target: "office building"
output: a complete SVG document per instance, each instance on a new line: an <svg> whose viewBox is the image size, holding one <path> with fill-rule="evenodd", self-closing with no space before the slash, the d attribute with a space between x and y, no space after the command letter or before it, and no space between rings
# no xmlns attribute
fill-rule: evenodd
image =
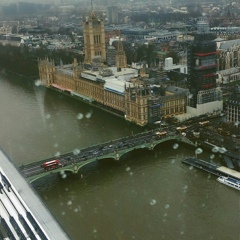
<svg viewBox="0 0 240 240"><path fill-rule="evenodd" d="M194 41L191 43L189 43L187 54L187 61L188 73L187 82L190 93L189 97L188 102L187 112L193 115L199 115L215 111L216 110L222 110L222 94L221 89L217 87L216 82L217 58L216 44L214 40L215 36L210 33L202 32L198 32L194 37Z"/></svg>

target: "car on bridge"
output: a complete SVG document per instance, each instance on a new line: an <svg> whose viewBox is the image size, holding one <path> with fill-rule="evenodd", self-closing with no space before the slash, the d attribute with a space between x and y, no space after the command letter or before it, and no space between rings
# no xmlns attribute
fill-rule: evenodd
<svg viewBox="0 0 240 240"><path fill-rule="evenodd" d="M63 164L58 161L60 160L56 159L54 160L53 160L46 162L43 163L42 166L46 171L54 169L59 167L63 167Z"/></svg>

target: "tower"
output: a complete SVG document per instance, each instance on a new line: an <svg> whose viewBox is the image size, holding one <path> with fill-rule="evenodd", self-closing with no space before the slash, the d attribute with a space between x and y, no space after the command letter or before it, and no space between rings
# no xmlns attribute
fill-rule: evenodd
<svg viewBox="0 0 240 240"><path fill-rule="evenodd" d="M74 58L73 65L73 75L74 79L77 79L79 77L80 71L77 60L78 59Z"/></svg>
<svg viewBox="0 0 240 240"><path fill-rule="evenodd" d="M106 62L106 54L105 39L104 22L103 18L98 18L94 12L92 11L89 16L84 18L83 23L84 46L84 48L85 58L84 63L90 65L92 64L92 59L97 56L102 58L102 62Z"/></svg>
<svg viewBox="0 0 240 240"><path fill-rule="evenodd" d="M194 37L194 41L188 46L187 53L187 59L188 73L187 82L190 94L188 103L187 112L192 113L196 115L204 114L208 112L212 112L217 109L222 109L222 93L221 89L217 87L216 82L217 58L217 48L214 35L209 32L209 25L206 19L202 18L198 23L198 30Z"/></svg>
<svg viewBox="0 0 240 240"><path fill-rule="evenodd" d="M127 61L125 51L123 49L123 45L121 40L119 36L118 46L117 44L116 60L116 66L119 72L120 70L121 72L121 68L126 68L127 66Z"/></svg>
<svg viewBox="0 0 240 240"><path fill-rule="evenodd" d="M119 20L118 17L118 7L116 6L110 6L107 8L108 12L108 20L110 24L117 24Z"/></svg>
<svg viewBox="0 0 240 240"><path fill-rule="evenodd" d="M202 104L215 101L216 99L215 93L214 89L216 89L216 78L217 60L216 56L217 54L216 47L216 43L212 40L214 40L214 36L210 33L205 33L201 32L196 34L193 42L188 47L187 57L188 73L188 86L191 96L189 104L191 107L196 108L197 104Z"/></svg>
<svg viewBox="0 0 240 240"><path fill-rule="evenodd" d="M125 86L125 119L129 121L134 122L139 125L142 126L146 125L148 121L148 100L150 97L151 93L150 89L145 86L144 87L137 85L139 84L134 84L134 86Z"/></svg>
<svg viewBox="0 0 240 240"><path fill-rule="evenodd" d="M49 86L54 83L54 77L56 70L54 61L52 61L47 58L43 60L38 59L39 76L40 80L42 81L43 85Z"/></svg>

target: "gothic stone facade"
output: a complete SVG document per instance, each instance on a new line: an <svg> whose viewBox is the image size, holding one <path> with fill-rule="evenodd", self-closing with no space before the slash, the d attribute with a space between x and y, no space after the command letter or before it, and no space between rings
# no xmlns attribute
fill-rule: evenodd
<svg viewBox="0 0 240 240"><path fill-rule="evenodd" d="M113 91L106 90L104 87L104 81L92 81L81 76L81 71L75 59L73 64L61 66L55 66L53 62L46 59L44 60L39 60L39 73L40 79L43 85L49 87L57 86L61 89L71 91L81 95L87 98L91 98L97 104L110 111L123 117L128 121L135 123L138 125L143 126L149 123L149 108L151 107L148 100L152 99L151 89L140 84L126 84L124 93L120 94ZM184 113L186 106L186 95L176 95L161 97L160 100L162 103L157 112L161 112L161 119L178 114Z"/></svg>

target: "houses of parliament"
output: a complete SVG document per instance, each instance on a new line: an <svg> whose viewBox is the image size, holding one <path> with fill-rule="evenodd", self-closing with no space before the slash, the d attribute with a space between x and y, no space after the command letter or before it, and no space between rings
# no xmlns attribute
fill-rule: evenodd
<svg viewBox="0 0 240 240"><path fill-rule="evenodd" d="M84 51L85 56L84 63L78 63L75 58L72 64L56 66L54 62L50 59L40 59L38 65L40 79L43 85L50 88L54 88L58 90L87 101L122 117L126 120L141 126L154 123L161 120L186 112L187 95L186 91L181 91L175 87L178 91L166 91L162 95L160 89L162 86L152 83L148 78L145 66L139 70L127 67L127 61L121 40L118 41L116 52L116 63L114 67L108 67L103 64L106 62L106 48L105 39L104 20L100 18L99 19L93 11L83 19Z"/></svg>

